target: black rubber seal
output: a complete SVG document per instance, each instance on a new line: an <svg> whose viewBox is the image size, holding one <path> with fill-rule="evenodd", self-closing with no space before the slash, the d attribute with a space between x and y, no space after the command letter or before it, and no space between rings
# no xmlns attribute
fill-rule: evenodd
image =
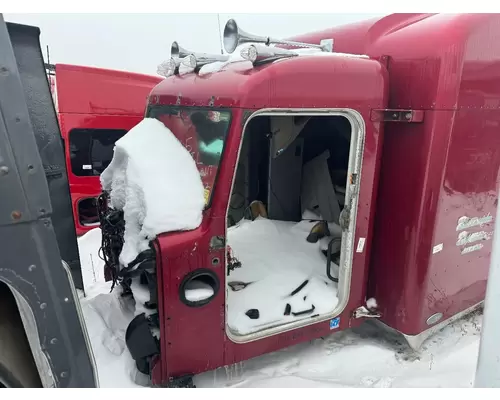
<svg viewBox="0 0 500 400"><path fill-rule="evenodd" d="M217 295L219 291L220 287L220 282L218 277L212 270L203 268L202 269L198 269L186 275L183 279L179 287L179 297L182 303L190 307L201 307L210 303ZM207 282L213 287L214 294L208 298L199 301L193 302L186 299L185 294L186 285L191 281L197 278L202 278L207 279L211 282Z"/></svg>

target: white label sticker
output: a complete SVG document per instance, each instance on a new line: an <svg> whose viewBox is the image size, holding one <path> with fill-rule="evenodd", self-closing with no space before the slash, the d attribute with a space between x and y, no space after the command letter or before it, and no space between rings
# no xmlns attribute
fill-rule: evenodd
<svg viewBox="0 0 500 400"><path fill-rule="evenodd" d="M364 249L365 242L365 238L363 237L361 237L358 242L357 249L357 253L362 253Z"/></svg>
<svg viewBox="0 0 500 400"><path fill-rule="evenodd" d="M85 170L90 170L92 169L92 165L82 165L82 169Z"/></svg>
<svg viewBox="0 0 500 400"><path fill-rule="evenodd" d="M441 252L443 249L443 243L441 243L433 247L433 254L435 254Z"/></svg>

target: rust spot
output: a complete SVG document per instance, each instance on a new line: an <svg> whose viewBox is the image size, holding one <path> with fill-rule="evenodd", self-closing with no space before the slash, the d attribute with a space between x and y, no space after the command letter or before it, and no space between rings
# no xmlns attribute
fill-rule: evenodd
<svg viewBox="0 0 500 400"><path fill-rule="evenodd" d="M15 220L19 220L21 218L22 214L20 211L13 211L11 214L12 219Z"/></svg>

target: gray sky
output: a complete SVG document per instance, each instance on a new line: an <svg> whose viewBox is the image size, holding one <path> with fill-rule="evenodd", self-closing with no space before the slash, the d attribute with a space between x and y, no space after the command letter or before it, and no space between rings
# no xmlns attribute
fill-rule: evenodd
<svg viewBox="0 0 500 400"><path fill-rule="evenodd" d="M156 66L162 61L170 57L170 44L176 39L182 47L193 51L220 54L220 47L217 14L25 14L7 14L3 17L8 21L37 26L41 29L41 42L44 55L47 43L50 47L50 63L62 63L93 66L152 74L156 74ZM370 18L381 14L361 14L220 14L221 31L229 18L234 18L245 31L258 35L282 38Z"/></svg>

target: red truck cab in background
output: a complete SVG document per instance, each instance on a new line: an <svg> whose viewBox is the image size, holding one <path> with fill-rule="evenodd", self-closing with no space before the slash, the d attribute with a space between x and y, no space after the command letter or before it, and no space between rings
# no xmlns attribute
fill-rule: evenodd
<svg viewBox="0 0 500 400"><path fill-rule="evenodd" d="M64 141L73 211L77 235L81 235L99 225L96 204L96 199L101 192L100 175L112 159L114 143L144 118L145 101L152 88L161 81L161 77L152 76L122 71L63 64L56 64L54 69L49 75L50 82L62 135Z"/></svg>

